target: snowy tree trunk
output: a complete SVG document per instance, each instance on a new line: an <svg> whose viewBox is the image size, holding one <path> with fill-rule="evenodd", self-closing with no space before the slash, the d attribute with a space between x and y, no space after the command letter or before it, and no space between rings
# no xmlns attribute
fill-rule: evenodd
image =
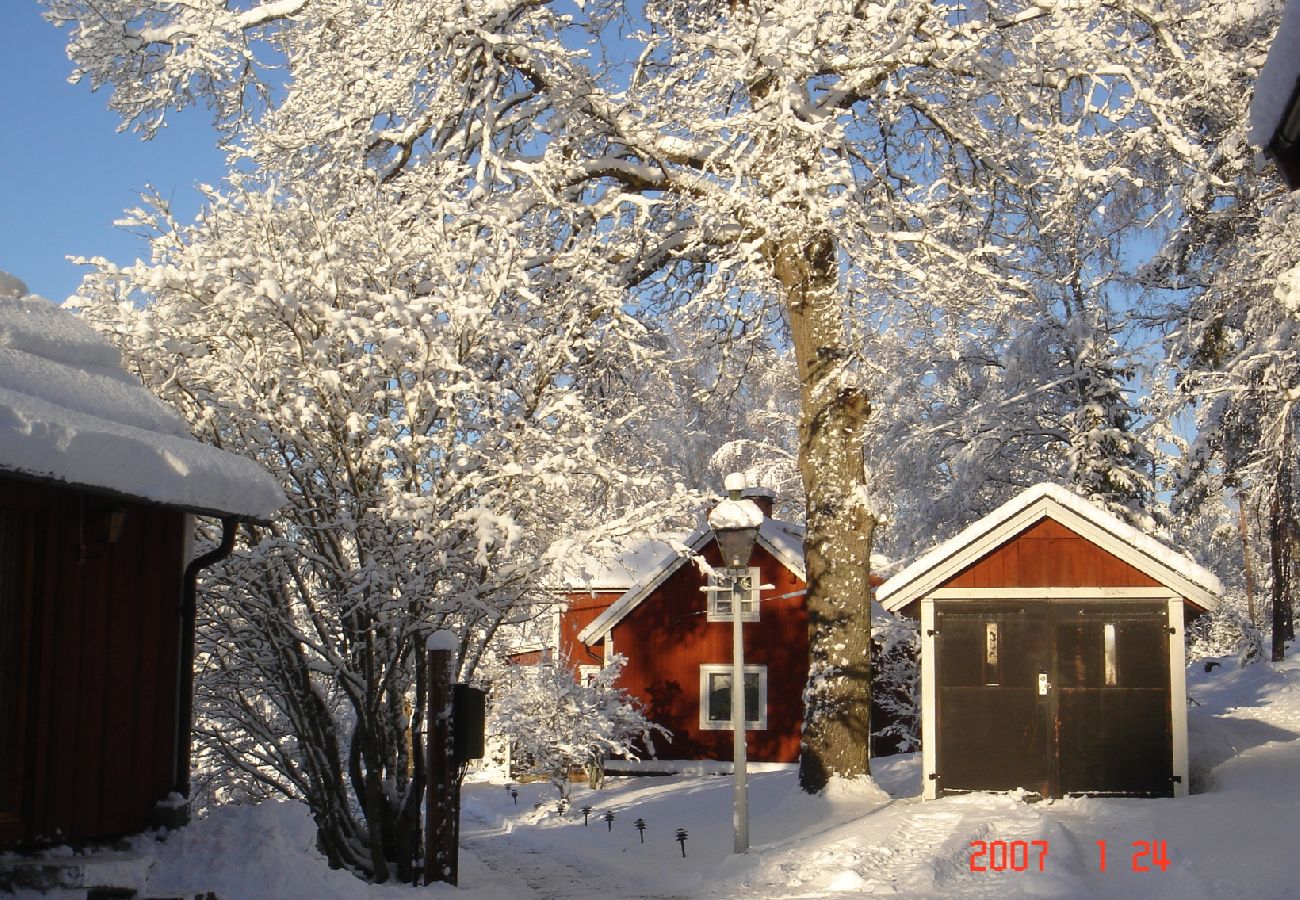
<svg viewBox="0 0 1300 900"><path fill-rule="evenodd" d="M854 379L839 296L835 244L828 234L804 242L783 244L773 252L773 271L783 287L801 384L799 464L806 495L807 525L805 552L810 654L800 766L800 784L806 792L820 792L832 775L851 777L869 774L870 646L869 559L875 519L863 501L864 474L862 448L863 427L870 410L868 399Z"/></svg>

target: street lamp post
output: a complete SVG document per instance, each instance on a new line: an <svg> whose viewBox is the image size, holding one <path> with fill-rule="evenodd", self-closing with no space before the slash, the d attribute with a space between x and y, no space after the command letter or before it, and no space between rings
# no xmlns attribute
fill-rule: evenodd
<svg viewBox="0 0 1300 900"><path fill-rule="evenodd" d="M709 524L715 536L723 562L730 576L733 650L731 689L731 713L733 736L733 769L734 773L733 810L734 853L744 853L749 847L749 831L747 793L747 757L745 717L744 652L743 647L742 612L745 589L743 580L763 518L762 512L752 500L742 498L745 483L744 476L733 472L724 480L729 497L721 501L709 514Z"/></svg>

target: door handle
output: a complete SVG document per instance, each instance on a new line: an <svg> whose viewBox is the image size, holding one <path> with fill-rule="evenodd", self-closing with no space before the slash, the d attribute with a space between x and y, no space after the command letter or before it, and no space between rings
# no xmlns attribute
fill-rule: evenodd
<svg viewBox="0 0 1300 900"><path fill-rule="evenodd" d="M1039 673L1038 678L1038 692L1039 696L1046 696L1051 687L1049 682L1047 673Z"/></svg>

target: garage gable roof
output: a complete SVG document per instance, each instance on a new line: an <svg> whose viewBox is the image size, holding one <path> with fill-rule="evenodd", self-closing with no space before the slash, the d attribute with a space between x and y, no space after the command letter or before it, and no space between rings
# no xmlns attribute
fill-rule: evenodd
<svg viewBox="0 0 1300 900"><path fill-rule="evenodd" d="M714 538L712 530L705 528L696 531L679 547L667 555L649 573L617 599L610 607L577 635L578 640L587 644L599 640L636 608L687 561L696 557ZM803 563L803 546L804 528L795 524L765 517L760 527L757 544L768 552L780 563L802 581L806 578Z"/></svg>
<svg viewBox="0 0 1300 900"><path fill-rule="evenodd" d="M1205 610L1217 608L1222 587L1217 577L1200 565L1092 503L1058 485L1042 483L1027 490L915 560L879 587L876 596L887 611L896 612L936 589L1040 520L1051 518L1144 573L1188 601Z"/></svg>

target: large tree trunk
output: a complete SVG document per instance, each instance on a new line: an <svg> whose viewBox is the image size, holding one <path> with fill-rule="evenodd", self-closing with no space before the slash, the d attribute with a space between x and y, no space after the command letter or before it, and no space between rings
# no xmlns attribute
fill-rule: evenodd
<svg viewBox="0 0 1300 900"><path fill-rule="evenodd" d="M799 465L806 496L807 529L805 547L810 655L800 765L800 783L805 792L820 792L832 775L851 777L869 774L871 670L870 645L869 558L875 521L865 499L862 434L870 406L852 367L839 293L835 244L828 234L773 248L773 271L785 290L787 312L799 371L801 394Z"/></svg>

